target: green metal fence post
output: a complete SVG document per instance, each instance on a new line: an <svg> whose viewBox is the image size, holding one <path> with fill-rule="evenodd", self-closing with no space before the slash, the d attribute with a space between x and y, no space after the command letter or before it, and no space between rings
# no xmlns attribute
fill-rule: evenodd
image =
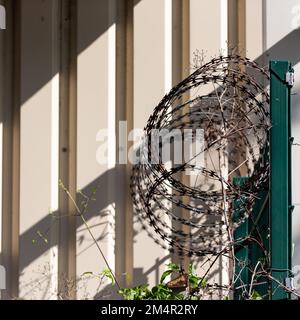
<svg viewBox="0 0 300 320"><path fill-rule="evenodd" d="M256 202L250 219L236 229L234 236L236 240L246 238L247 235L253 238L260 238L263 242L264 251L255 242L249 244L238 241L235 247L237 260L246 262L246 267L236 264L236 274L240 274L240 281L234 286L239 288L242 282L246 284L250 282L250 275L247 268L253 269L256 264L261 260L267 260L265 267L270 268L271 272L272 280L264 284L267 278L261 277L262 283L254 289L265 298L274 300L289 299L290 295L287 291L282 288L281 284L290 285L291 269L291 254L292 250L291 231L291 214L293 210L291 192L291 146L292 142L291 133L291 88L293 84L293 71L288 61L270 61L270 111L271 117L270 144L270 174L269 187L261 192ZM235 177L234 184L241 187L247 181L247 177ZM241 198L236 201L234 205L235 211L234 216L239 214L239 203L244 200ZM242 290L235 290L235 299L243 299Z"/></svg>
<svg viewBox="0 0 300 320"><path fill-rule="evenodd" d="M291 83L288 83L292 72L289 61L270 61L270 70L271 76L270 85L271 125L272 123L271 134L270 156L271 160L270 185L270 251L272 276L281 283L285 283L286 279L290 277L289 271L291 268L291 173L291 152L290 139L291 135L290 118L290 91ZM272 281L271 296L272 300L287 299L291 296L278 285L277 281Z"/></svg>
<svg viewBox="0 0 300 320"><path fill-rule="evenodd" d="M252 274L249 270L254 270L256 264L260 261L268 265L267 259L269 251L269 229L270 225L269 220L269 199L268 190L261 190L250 217L235 230L234 237L236 242L235 249L236 264L235 265L235 273L240 276L236 280L234 294L234 300L240 300L246 298L251 298L244 295L245 290L249 292L249 288L251 280ZM265 283L267 279L263 276L257 276L256 281L261 284L255 284L255 291L265 299L269 299L269 294L270 290L269 286L269 282ZM249 177L234 177L233 184L238 187L243 187ZM234 202L234 218L240 215L239 205L243 198L242 197ZM262 241L263 247L252 241L248 242L247 239L249 237Z"/></svg>
<svg viewBox="0 0 300 320"><path fill-rule="evenodd" d="M237 228L234 233L234 237L236 241L239 240L240 242L235 245L235 256L236 260L235 269L235 274L239 276L235 284L235 288L239 287L246 284L246 287L242 289L237 290L236 288L234 291L234 300L241 300L244 298L243 294L244 290L248 290L249 278L250 280L248 267L249 261L249 250L247 244L245 244L243 240L248 236L249 232L249 221L247 220ZM233 184L238 187L241 187L249 179L246 177L233 177ZM241 199L236 200L234 204L234 219L239 217L240 213L239 207L240 203L243 203L243 198L239 198Z"/></svg>

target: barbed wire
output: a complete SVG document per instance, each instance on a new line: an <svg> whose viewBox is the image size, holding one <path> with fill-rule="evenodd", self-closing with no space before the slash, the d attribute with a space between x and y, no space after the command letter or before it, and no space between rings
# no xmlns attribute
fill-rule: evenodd
<svg viewBox="0 0 300 320"><path fill-rule="evenodd" d="M148 121L145 131L147 144L144 143L140 151L142 161L134 167L132 179L132 195L136 211L147 220L157 234L172 247L177 247L182 254L199 255L210 253L217 254L220 246L224 240L221 236L228 233L223 217L224 196L221 188L226 188L226 204L242 197L244 199L239 209L240 215L232 220L234 228L243 223L250 213L252 206L268 177L269 168L268 157L262 158L268 143L267 134L270 127L269 114L269 96L262 83L257 82L256 72L263 82L268 80L268 73L253 62L239 56L221 56L204 65L170 91L155 109ZM193 129L192 142L196 140L195 129L204 129L204 146L200 153L212 156L218 154L217 161L211 161L208 166L198 166L192 163L199 154L179 165L167 167L165 163L152 164L150 160L161 158L162 143L154 148L150 143L153 129L160 130L165 129L169 132L174 129ZM243 187L235 186L232 181L233 175L224 174L218 159L223 157L232 173L238 174L240 164L235 163L238 158L248 158L243 164L247 169L249 180ZM180 175L189 175L188 170L197 175L197 182L193 186L183 183ZM161 219L162 215L168 216L170 220L180 224L177 228L166 219ZM181 229L182 224L191 227L188 234ZM199 89L213 89L209 94L199 93ZM189 219L185 219L183 211L187 211ZM174 213L174 208L181 209L179 214ZM206 185L211 185L212 190L205 190ZM213 216L216 221L208 222ZM184 197L188 197L189 201L184 201ZM242 67L248 72L241 72ZM209 243L205 244L209 237Z"/></svg>
<svg viewBox="0 0 300 320"><path fill-rule="evenodd" d="M269 257L256 222L252 220L253 226L256 230L256 237L249 236L239 239L234 238L234 231L248 219L252 219L253 207L263 191L268 192L269 170L269 131L271 127L270 119L268 86L269 80L268 70L239 55L232 54L227 56L221 55L204 64L171 90L155 108L145 127L145 136L139 148L140 162L134 166L131 183L132 197L136 214L144 229L163 247L181 256L195 256L206 257L207 266L205 276L212 270L217 260L223 257L231 263L232 276L226 288L230 291L240 276L235 274L235 263L242 263L235 255L235 247L239 244L243 246L252 241L260 247L266 261ZM200 151L178 164L174 164L174 157L178 156L175 150L167 161L163 161L162 150L166 144L175 149L176 137L170 140L170 131L179 130L181 138L185 141L184 133L188 128L190 132L190 147L200 139L197 130L201 129L203 133L203 145ZM266 276L265 265L261 265L260 280L264 272L264 281L268 281L271 275ZM160 131L160 142L153 145L154 138L153 131ZM246 176L242 184L235 183L234 177ZM249 296L255 285L253 280L251 284L246 284ZM212 287L224 290L223 283ZM258 266L252 273L256 276L258 272Z"/></svg>

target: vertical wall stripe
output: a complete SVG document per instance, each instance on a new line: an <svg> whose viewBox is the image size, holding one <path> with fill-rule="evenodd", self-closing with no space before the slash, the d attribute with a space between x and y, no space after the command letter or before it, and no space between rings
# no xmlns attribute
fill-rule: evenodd
<svg viewBox="0 0 300 320"><path fill-rule="evenodd" d="M228 0L228 33L229 53L239 54L242 56L246 56L246 4L245 0ZM244 165L239 168L239 175L243 176L247 175L247 169L245 165ZM246 159L236 159L237 163L241 163ZM240 65L239 67L242 71L244 69L244 65Z"/></svg>
<svg viewBox="0 0 300 320"><path fill-rule="evenodd" d="M2 263L6 269L7 273L7 289L3 293L3 299L10 299L18 296L19 287L19 214L20 192L20 46L21 4L20 0L5 1L7 19L7 23L4 38L5 47L4 54L4 72L5 76L4 91L3 137L3 192L2 207L3 211L2 218L2 244L3 248L2 255Z"/></svg>
<svg viewBox="0 0 300 320"><path fill-rule="evenodd" d="M122 150L118 148L120 140L119 121L127 121L127 132L121 133L126 135L126 140L129 132L133 129L133 0L118 0L117 5L116 44L116 128L117 158L119 161ZM121 184L122 193L117 195L116 212L116 246L115 250L116 254L116 272L120 278L120 283L129 285L131 281L133 273L133 210L129 185L130 187L131 166L129 163L126 165L118 163L116 167L116 186ZM126 154L131 147L131 143L127 143ZM126 281L124 277L124 271L128 275Z"/></svg>
<svg viewBox="0 0 300 320"><path fill-rule="evenodd" d="M76 130L77 124L77 96L76 92L77 82L77 47L76 42L77 34L76 30L77 22L77 1L73 0L69 0L61 2L61 39L60 48L61 52L60 87L59 137L59 175L60 179L69 192L72 198L76 201L76 144L77 134ZM76 212L72 201L61 188L59 191L59 212L61 217L59 221L60 227L59 235L58 266L58 287L60 298L76 298Z"/></svg>
<svg viewBox="0 0 300 320"><path fill-rule="evenodd" d="M189 32L190 28L190 0L173 0L172 4L172 85L178 84L182 80L189 75L190 60L189 55L190 50L189 46L190 40L190 36Z"/></svg>
<svg viewBox="0 0 300 320"><path fill-rule="evenodd" d="M3 264L2 261L3 250L2 245L2 235L3 225L2 221L3 211L2 201L3 195L3 161L4 157L3 148L3 129L4 107L4 99L5 89L4 85L5 81L4 64L4 49L5 45L4 36L4 30L0 30L0 269ZM2 296L1 291L3 283L0 283L0 301ZM0 5L4 5L4 0L0 0Z"/></svg>
<svg viewBox="0 0 300 320"><path fill-rule="evenodd" d="M245 55L246 45L246 21L245 23L246 15L246 4L245 0L228 0L228 42L229 48L235 52L239 52L240 54Z"/></svg>
<svg viewBox="0 0 300 320"><path fill-rule="evenodd" d="M164 61L165 69L164 73L165 79L165 88L164 88L166 93L170 91L172 87L172 0L165 0L164 11L165 9L164 16Z"/></svg>
<svg viewBox="0 0 300 320"><path fill-rule="evenodd" d="M190 0L173 0L172 4L172 86L176 85L190 74ZM184 268L187 269L189 263L189 259L185 256L183 259L179 259L176 255L172 258L175 263L181 263ZM182 180L183 183L188 185L190 182L189 176L182 174L177 178ZM186 211L179 209L183 218L188 218L188 214ZM182 226L183 231L188 234L190 231L188 226ZM189 98L188 94L184 94L182 99L185 101ZM190 201L186 197L183 201ZM173 223L176 225L176 222Z"/></svg>
<svg viewBox="0 0 300 320"><path fill-rule="evenodd" d="M116 21L116 0L109 0L109 15L108 46L108 170L112 170L114 172L116 165L116 95ZM115 203L110 203L108 209L109 213L108 224L108 259L111 269L115 272L115 235L114 237L115 229ZM115 191L114 181L112 179L108 179L108 185L109 193L114 193Z"/></svg>
<svg viewBox="0 0 300 320"><path fill-rule="evenodd" d="M17 298L19 290L19 228L20 194L20 108L21 104L20 99L20 66L21 28L20 30L21 22L21 0L15 0L13 9L14 23L14 47L13 51L14 57L13 78L14 92L14 96L12 112L12 121L13 125L12 130L12 204L12 225L11 223L12 231L11 263L12 281L12 296Z"/></svg>
<svg viewBox="0 0 300 320"><path fill-rule="evenodd" d="M245 20L246 18L246 28L245 32L246 36L246 53L247 57L253 60L255 59L263 53L263 28L264 30L263 21L263 1L259 0L255 0L251 1L246 1L246 10L245 8L246 15Z"/></svg>
<svg viewBox="0 0 300 320"><path fill-rule="evenodd" d="M126 109L127 131L127 138L130 132L134 129L133 124L134 119L133 114L134 99L133 94L134 86L133 88L134 78L133 79L134 73L133 74L134 65L134 49L133 32L134 24L133 26L134 0L127 0L126 17L126 87ZM133 274L133 208L130 189L130 182L132 170L132 166L129 162L126 166L126 178L125 191L126 203L125 208L126 212L125 229L125 241L126 245L125 250L125 271L128 275L127 281L127 285L131 285ZM128 143L128 151L132 148L133 143L130 140Z"/></svg>
<svg viewBox="0 0 300 320"><path fill-rule="evenodd" d="M70 65L69 74L69 166L68 170L69 186L69 192L76 201L77 183L77 110L77 0L70 0L70 34L69 61ZM69 251L68 260L69 264L68 269L70 279L74 279L75 285L70 290L70 298L76 298L76 225L77 217L75 216L76 212L73 201L69 200L69 243L68 247Z"/></svg>
<svg viewBox="0 0 300 320"><path fill-rule="evenodd" d="M164 84L165 82L164 88L166 95L172 88L172 0L164 0L164 57ZM172 227L172 222L168 216L166 216L165 221L166 225L170 228ZM172 260L170 258L165 261L165 265L169 264ZM165 254L167 257L170 253L166 247ZM172 164L170 160L167 165L171 167ZM168 192L171 192L171 189L169 188Z"/></svg>
<svg viewBox="0 0 300 320"><path fill-rule="evenodd" d="M262 33L263 51L264 53L267 49L267 23L268 19L267 12L267 0L262 0ZM266 64L266 61L265 62Z"/></svg>
<svg viewBox="0 0 300 320"><path fill-rule="evenodd" d="M220 27L221 25L220 34L220 47L222 51L223 54L226 55L228 54L228 1L226 0L220 0L221 7L220 5L221 12L220 17L221 15L221 20Z"/></svg>
<svg viewBox="0 0 300 320"><path fill-rule="evenodd" d="M2 121L1 119L0 125L0 182L1 180L0 187L0 257L2 254L2 190L3 182L2 184L3 178L3 125ZM3 115L2 114L2 102L0 107L1 109L1 118L2 120ZM1 263L1 258L0 260L0 265ZM1 42L0 40L0 44L1 46ZM0 70L2 69L0 66ZM1 86L2 88L2 83Z"/></svg>
<svg viewBox="0 0 300 320"><path fill-rule="evenodd" d="M2 94L1 97L3 105L2 115L3 131L3 173L2 182L3 186L2 191L2 221L1 240L2 244L1 263L6 269L6 282L7 290L2 291L1 298L4 299L9 299L11 296L12 275L10 267L11 261L11 238L12 234L11 223L11 190L12 183L11 174L12 152L11 148L12 134L12 120L11 122L13 87L13 79L12 75L13 63L13 45L12 16L13 18L12 9L12 2L5 1L4 4L6 8L7 21L6 30L1 30L3 46L2 48L3 62L3 73L5 76L5 82L3 82L3 93L6 92L6 94Z"/></svg>
<svg viewBox="0 0 300 320"><path fill-rule="evenodd" d="M229 13L228 0L220 0L220 20L221 18L220 25L220 47L222 54L227 55L229 50L228 49L231 45L228 36L228 22L230 18L228 17ZM228 285L229 281L230 266L230 262L228 258L221 256L219 262L219 280L222 285ZM221 154L221 170L223 171L223 175L227 176L228 172L228 159L226 154ZM221 291L220 292L219 298L222 299L223 295Z"/></svg>
<svg viewBox="0 0 300 320"><path fill-rule="evenodd" d="M237 13L238 17L237 15L238 24L237 22L238 41L238 45L241 51L244 52L244 56L246 53L246 0L238 0Z"/></svg>
<svg viewBox="0 0 300 320"><path fill-rule="evenodd" d="M58 210L58 196L59 192L58 188L59 174L59 80L59 61L59 24L60 26L59 15L60 9L59 0L54 0L52 3L52 73L54 76L51 81L51 135L51 189L50 212L53 214L57 214ZM51 227L51 233L50 237L51 241L50 258L50 297L56 300L58 291L58 279L57 275L58 271L58 236L56 220L55 216L52 216Z"/></svg>
<svg viewBox="0 0 300 320"><path fill-rule="evenodd" d="M5 94L5 74L4 69L5 71L5 65L4 61L5 57L5 31L0 29L0 269L3 264L3 253L2 238L4 225L3 224L3 183L4 185L3 176L3 169L4 151L3 138L4 131L3 133L4 128L3 123L5 108L4 104L5 102L4 96ZM1 301L2 294L1 289L3 289L0 283L0 299ZM0 0L0 5L5 5L4 0Z"/></svg>
<svg viewBox="0 0 300 320"><path fill-rule="evenodd" d="M246 56L246 0L228 0L228 47L229 53L238 54L242 56ZM222 279L224 286L233 278L232 276L234 272L234 264L230 260L225 257L222 257L222 263L221 267L222 273ZM238 169L240 176L247 176L247 169L245 164ZM240 156L238 156L236 160L237 163L243 163L245 159ZM239 67L241 70L245 68L241 64ZM235 148L235 146L228 145L228 148ZM240 147L245 149L248 147L244 146ZM227 169L231 170L227 164Z"/></svg>
<svg viewBox="0 0 300 320"><path fill-rule="evenodd" d="M3 193L2 195L3 181L3 127L4 105L4 83L5 79L4 68L4 45L5 47L4 39L4 35L2 30L0 33L0 264L1 266L2 246L2 212L3 210L2 205L2 201ZM0 5L4 5L4 0L0 0ZM1 288L0 290L0 300L1 298Z"/></svg>
<svg viewBox="0 0 300 320"><path fill-rule="evenodd" d="M190 73L190 0L183 0L182 7L182 65L181 63L182 69L182 79L188 77ZM181 178L183 183L186 185L190 185L190 176L184 173ZM190 260L186 254L183 260L183 265L186 271L188 267ZM191 230L190 226L182 225L182 229L186 234L190 234ZM189 220L190 218L190 213L183 209L182 215L184 219ZM190 99L189 93L183 94L183 101L186 101ZM190 106L186 106L183 111L183 113L187 113ZM187 203L190 201L189 197L184 197L183 201Z"/></svg>

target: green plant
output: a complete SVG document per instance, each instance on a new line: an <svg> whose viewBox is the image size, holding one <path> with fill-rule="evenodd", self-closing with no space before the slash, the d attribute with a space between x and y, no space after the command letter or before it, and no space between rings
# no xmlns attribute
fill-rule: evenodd
<svg viewBox="0 0 300 320"><path fill-rule="evenodd" d="M261 300L263 299L261 295L256 291L254 290L251 295L249 299L250 300Z"/></svg>
<svg viewBox="0 0 300 320"><path fill-rule="evenodd" d="M136 287L132 288L126 288L119 290L119 294L126 300L181 300L184 298L183 294L179 293L175 293L165 284L160 283L152 288L153 289L149 289L149 285L147 284L140 285Z"/></svg>
<svg viewBox="0 0 300 320"><path fill-rule="evenodd" d="M197 275L192 265L190 265L188 269L188 273L184 273L180 266L173 263L167 264L167 270L161 275L160 283L151 288L150 289L148 284L144 284L131 288L123 288L118 291L121 296L126 300L182 300L186 299L195 300L201 299L201 295L199 295L199 290L206 289L207 283L204 279ZM166 279L172 275L179 276L172 281L166 282ZM101 273L112 281L110 276L105 272ZM184 283L181 283L184 279L188 280ZM176 282L180 283L176 287ZM111 285L114 285L113 280Z"/></svg>
<svg viewBox="0 0 300 320"><path fill-rule="evenodd" d="M110 279L112 285L114 286L116 282L115 279L114 275L111 270L112 269L106 268L101 272L101 276L105 277L109 279Z"/></svg>

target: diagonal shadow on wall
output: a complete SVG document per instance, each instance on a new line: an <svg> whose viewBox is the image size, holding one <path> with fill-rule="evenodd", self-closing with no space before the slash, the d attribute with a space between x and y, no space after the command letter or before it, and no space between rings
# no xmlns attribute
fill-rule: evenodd
<svg viewBox="0 0 300 320"><path fill-rule="evenodd" d="M108 6L108 0L89 0L84 2L81 9L81 16L90 23L86 26L88 32L85 31L78 46L78 55L82 52L103 34L107 31L111 24L118 21L109 21L107 17L107 10L98 11L99 3L104 7ZM50 244L40 241L32 249L32 241L36 236L36 232L48 230L53 222L53 218L49 215L47 215L20 236L21 261L20 272L33 261L49 250L51 245L58 245L55 241ZM300 60L300 28L291 32L256 59L256 62L261 65L265 65L269 59L279 59L290 60L293 64L297 64ZM26 78L26 86L23 90L22 99L22 104L24 103L50 81L55 74L59 71L51 68L43 68L43 62L41 61L40 67L37 63L38 72L34 72L34 76ZM106 197L98 197L88 212L86 217L88 220L100 214L102 210L112 203L116 203L118 199L117 193L110 194ZM88 193L97 186L106 187L108 179L114 179L115 174L113 170L108 170L84 188L83 192ZM39 48L40 44L37 40L35 48L31 48L30 52L25 53L31 60L39 62ZM297 115L292 121L299 119L299 110ZM135 4L139 3L142 0L136 0ZM80 220L77 225L81 225Z"/></svg>
<svg viewBox="0 0 300 320"><path fill-rule="evenodd" d="M24 46L22 52L28 66L34 65L36 70L28 70L26 73L26 66L24 66L27 77L24 79L23 83L21 104L23 104L48 83L60 70L56 66L51 66L48 62L48 66L42 58L41 51L44 45L47 45L47 43L53 41L49 36L49 28L51 28L51 24L49 21L44 28L41 24L42 31L37 37L34 31L36 27L37 23L35 20L45 19L45 17L38 15L32 15L31 11L26 9L23 14L27 15L30 14L30 17L25 17L22 27L22 31L31 34L33 38L30 46ZM109 18L109 4L110 0L78 0L78 12L80 12L78 19L78 33L77 54L79 55L104 34L105 34L114 23L118 23L117 20ZM37 12L42 12L47 10L51 10L51 6L44 1L34 0L30 0L34 5L40 7ZM136 5L142 0L134 0L134 5Z"/></svg>
<svg viewBox="0 0 300 320"><path fill-rule="evenodd" d="M262 65L269 59L290 59L295 64L300 61L300 41L296 41L296 39L300 39L300 29L297 29L285 37L262 55L258 57L255 61ZM22 245L22 250L26 250L32 242L32 235L36 233L37 230L47 230L47 229L51 223L51 217L47 216L32 227L20 236L20 242ZM93 205L93 207L87 216L88 220L98 213L109 204L117 201L117 194L110 194L107 199L99 198ZM114 174L113 170L109 170L83 189L87 193L96 186L106 186L108 179L112 179ZM37 246L32 255L26 255L23 259L20 269L23 269L35 259L49 249L49 246L43 246Z"/></svg>

